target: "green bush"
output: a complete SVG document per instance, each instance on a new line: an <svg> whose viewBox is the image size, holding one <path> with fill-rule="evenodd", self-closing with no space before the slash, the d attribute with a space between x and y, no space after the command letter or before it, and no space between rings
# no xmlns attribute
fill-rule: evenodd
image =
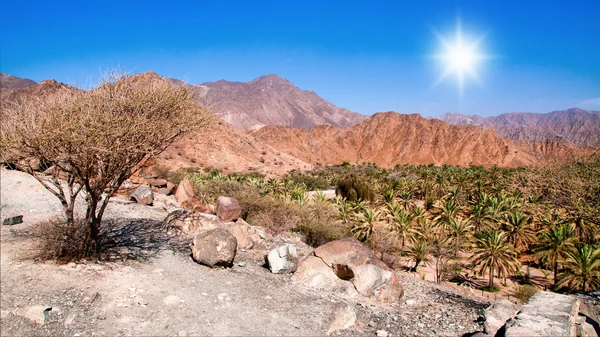
<svg viewBox="0 0 600 337"><path fill-rule="evenodd" d="M336 194L350 201L362 200L371 202L371 203L375 201L375 193L364 179L353 173L346 176L345 178L338 182L336 190Z"/></svg>
<svg viewBox="0 0 600 337"><path fill-rule="evenodd" d="M320 177L315 176L308 174L292 171L285 178L285 180L292 181L297 184L304 184L309 191L316 190L324 190L328 189L330 185L327 180Z"/></svg>

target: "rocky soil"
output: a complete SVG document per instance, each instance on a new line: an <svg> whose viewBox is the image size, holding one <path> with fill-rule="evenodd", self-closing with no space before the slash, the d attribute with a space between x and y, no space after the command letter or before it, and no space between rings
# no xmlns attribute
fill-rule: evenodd
<svg viewBox="0 0 600 337"><path fill-rule="evenodd" d="M397 307L382 307L360 300L351 300L293 283L290 275L273 274L265 268L263 258L267 251L286 242L298 243L295 237L277 237L265 246L237 252L233 267L212 269L193 262L187 243L169 236L161 230L160 222L175 206L168 200L155 202L153 206L145 206L117 197L107 211L107 242L111 243L107 262L83 262L63 265L33 260L37 242L32 234L35 223L56 215L60 209L58 201L30 177L20 172L1 170L1 191L2 218L23 214L24 223L12 226L1 226L0 301L1 316L0 321L1 335L68 335L72 336L97 335L150 335L173 336L224 335L325 335L331 326L334 312L341 307L348 307L356 313L357 324L347 330L335 331L332 335L399 336L459 336L482 330L481 314L488 304L487 300L467 291L424 281L415 274L396 272L406 294ZM307 254L307 250L299 249L299 254ZM36 319L46 323L34 323Z"/></svg>

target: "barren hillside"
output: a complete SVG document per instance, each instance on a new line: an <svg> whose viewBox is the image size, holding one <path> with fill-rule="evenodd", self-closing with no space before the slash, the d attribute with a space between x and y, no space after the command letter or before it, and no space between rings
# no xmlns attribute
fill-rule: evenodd
<svg viewBox="0 0 600 337"><path fill-rule="evenodd" d="M345 129L321 126L310 129L299 129L279 127L266 127L252 133L255 137L280 150L311 163L338 164L344 161L353 162L373 162L389 167L398 164L431 164L521 166L535 163L535 158L530 154L520 150L515 144L498 136L494 131L481 129L474 126L454 126L438 120L425 119L419 115L404 115L391 112L376 114L367 120L351 128Z"/></svg>
<svg viewBox="0 0 600 337"><path fill-rule="evenodd" d="M478 116L464 115L457 113L448 113L437 118L455 125L470 124L477 125L487 129L493 129L501 136L508 139L518 141L544 141L548 140L567 141L580 146L597 146L600 142L600 111L590 111L574 108L569 110L555 111L546 114L530 113L508 113L486 118Z"/></svg>
<svg viewBox="0 0 600 337"><path fill-rule="evenodd" d="M366 116L338 107L323 99L314 92L299 89L287 80L273 74L260 77L250 82L230 82L223 80L215 82L202 83L198 87L199 101L201 105L212 110L214 114L238 129L247 130L257 129L266 125L275 125L305 128L321 125L331 125L341 127L349 127L365 119Z"/></svg>

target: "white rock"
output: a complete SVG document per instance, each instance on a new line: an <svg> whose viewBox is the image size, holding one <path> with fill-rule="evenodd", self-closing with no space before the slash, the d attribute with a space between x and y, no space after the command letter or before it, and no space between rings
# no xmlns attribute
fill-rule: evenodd
<svg viewBox="0 0 600 337"><path fill-rule="evenodd" d="M407 300L406 303L408 305L414 305L415 303L415 301L413 300Z"/></svg>
<svg viewBox="0 0 600 337"><path fill-rule="evenodd" d="M387 331L383 330L377 330L376 333L377 337L388 337L388 335L389 335Z"/></svg>
<svg viewBox="0 0 600 337"><path fill-rule="evenodd" d="M267 256L267 262L270 269L272 273L283 274L288 273L292 273L297 270L298 260L298 254L295 246L291 244L286 244L269 252Z"/></svg>
<svg viewBox="0 0 600 337"><path fill-rule="evenodd" d="M46 320L47 313L53 309L49 306L39 305L35 305L27 307L20 308L15 311L15 315L21 316L26 318L40 325L44 324Z"/></svg>
<svg viewBox="0 0 600 337"><path fill-rule="evenodd" d="M163 303L167 305L174 305L178 303L183 300L177 296L173 295L169 295L163 299Z"/></svg>

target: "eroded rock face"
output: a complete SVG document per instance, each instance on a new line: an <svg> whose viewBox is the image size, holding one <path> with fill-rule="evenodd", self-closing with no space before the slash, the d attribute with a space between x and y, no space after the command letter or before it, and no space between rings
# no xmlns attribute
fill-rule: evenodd
<svg viewBox="0 0 600 337"><path fill-rule="evenodd" d="M177 201L181 203L191 198L195 197L195 190L192 184L188 179L183 179L179 184L175 193L175 197Z"/></svg>
<svg viewBox="0 0 600 337"><path fill-rule="evenodd" d="M231 267L236 254L237 246L237 240L230 232L223 228L215 228L215 229L204 231L195 236L190 246L194 260L199 263L211 267L216 267L220 266L225 267Z"/></svg>
<svg viewBox="0 0 600 337"><path fill-rule="evenodd" d="M237 199L229 197L221 196L217 199L216 211L217 217L222 221L236 221L240 217L241 213L241 208Z"/></svg>
<svg viewBox="0 0 600 337"><path fill-rule="evenodd" d="M151 188L147 186L140 186L131 194L131 198L135 199L138 203L145 205L151 205L154 201L154 194Z"/></svg>
<svg viewBox="0 0 600 337"><path fill-rule="evenodd" d="M266 258L268 266L272 273L281 274L292 273L297 270L298 260L298 254L295 246L291 244L286 244L270 251Z"/></svg>
<svg viewBox="0 0 600 337"><path fill-rule="evenodd" d="M371 250L355 239L350 238L333 241L315 249L313 253L301 261L292 279L297 282L303 283L309 286L332 291L344 293L352 297L359 294L380 304L397 304L403 295L403 289L394 272L375 256Z"/></svg>
<svg viewBox="0 0 600 337"><path fill-rule="evenodd" d="M501 329L508 320L514 317L519 312L520 306L506 299L502 299L494 302L486 309L484 315L486 319L484 325L484 329L486 334L493 336L495 335L497 331Z"/></svg>

